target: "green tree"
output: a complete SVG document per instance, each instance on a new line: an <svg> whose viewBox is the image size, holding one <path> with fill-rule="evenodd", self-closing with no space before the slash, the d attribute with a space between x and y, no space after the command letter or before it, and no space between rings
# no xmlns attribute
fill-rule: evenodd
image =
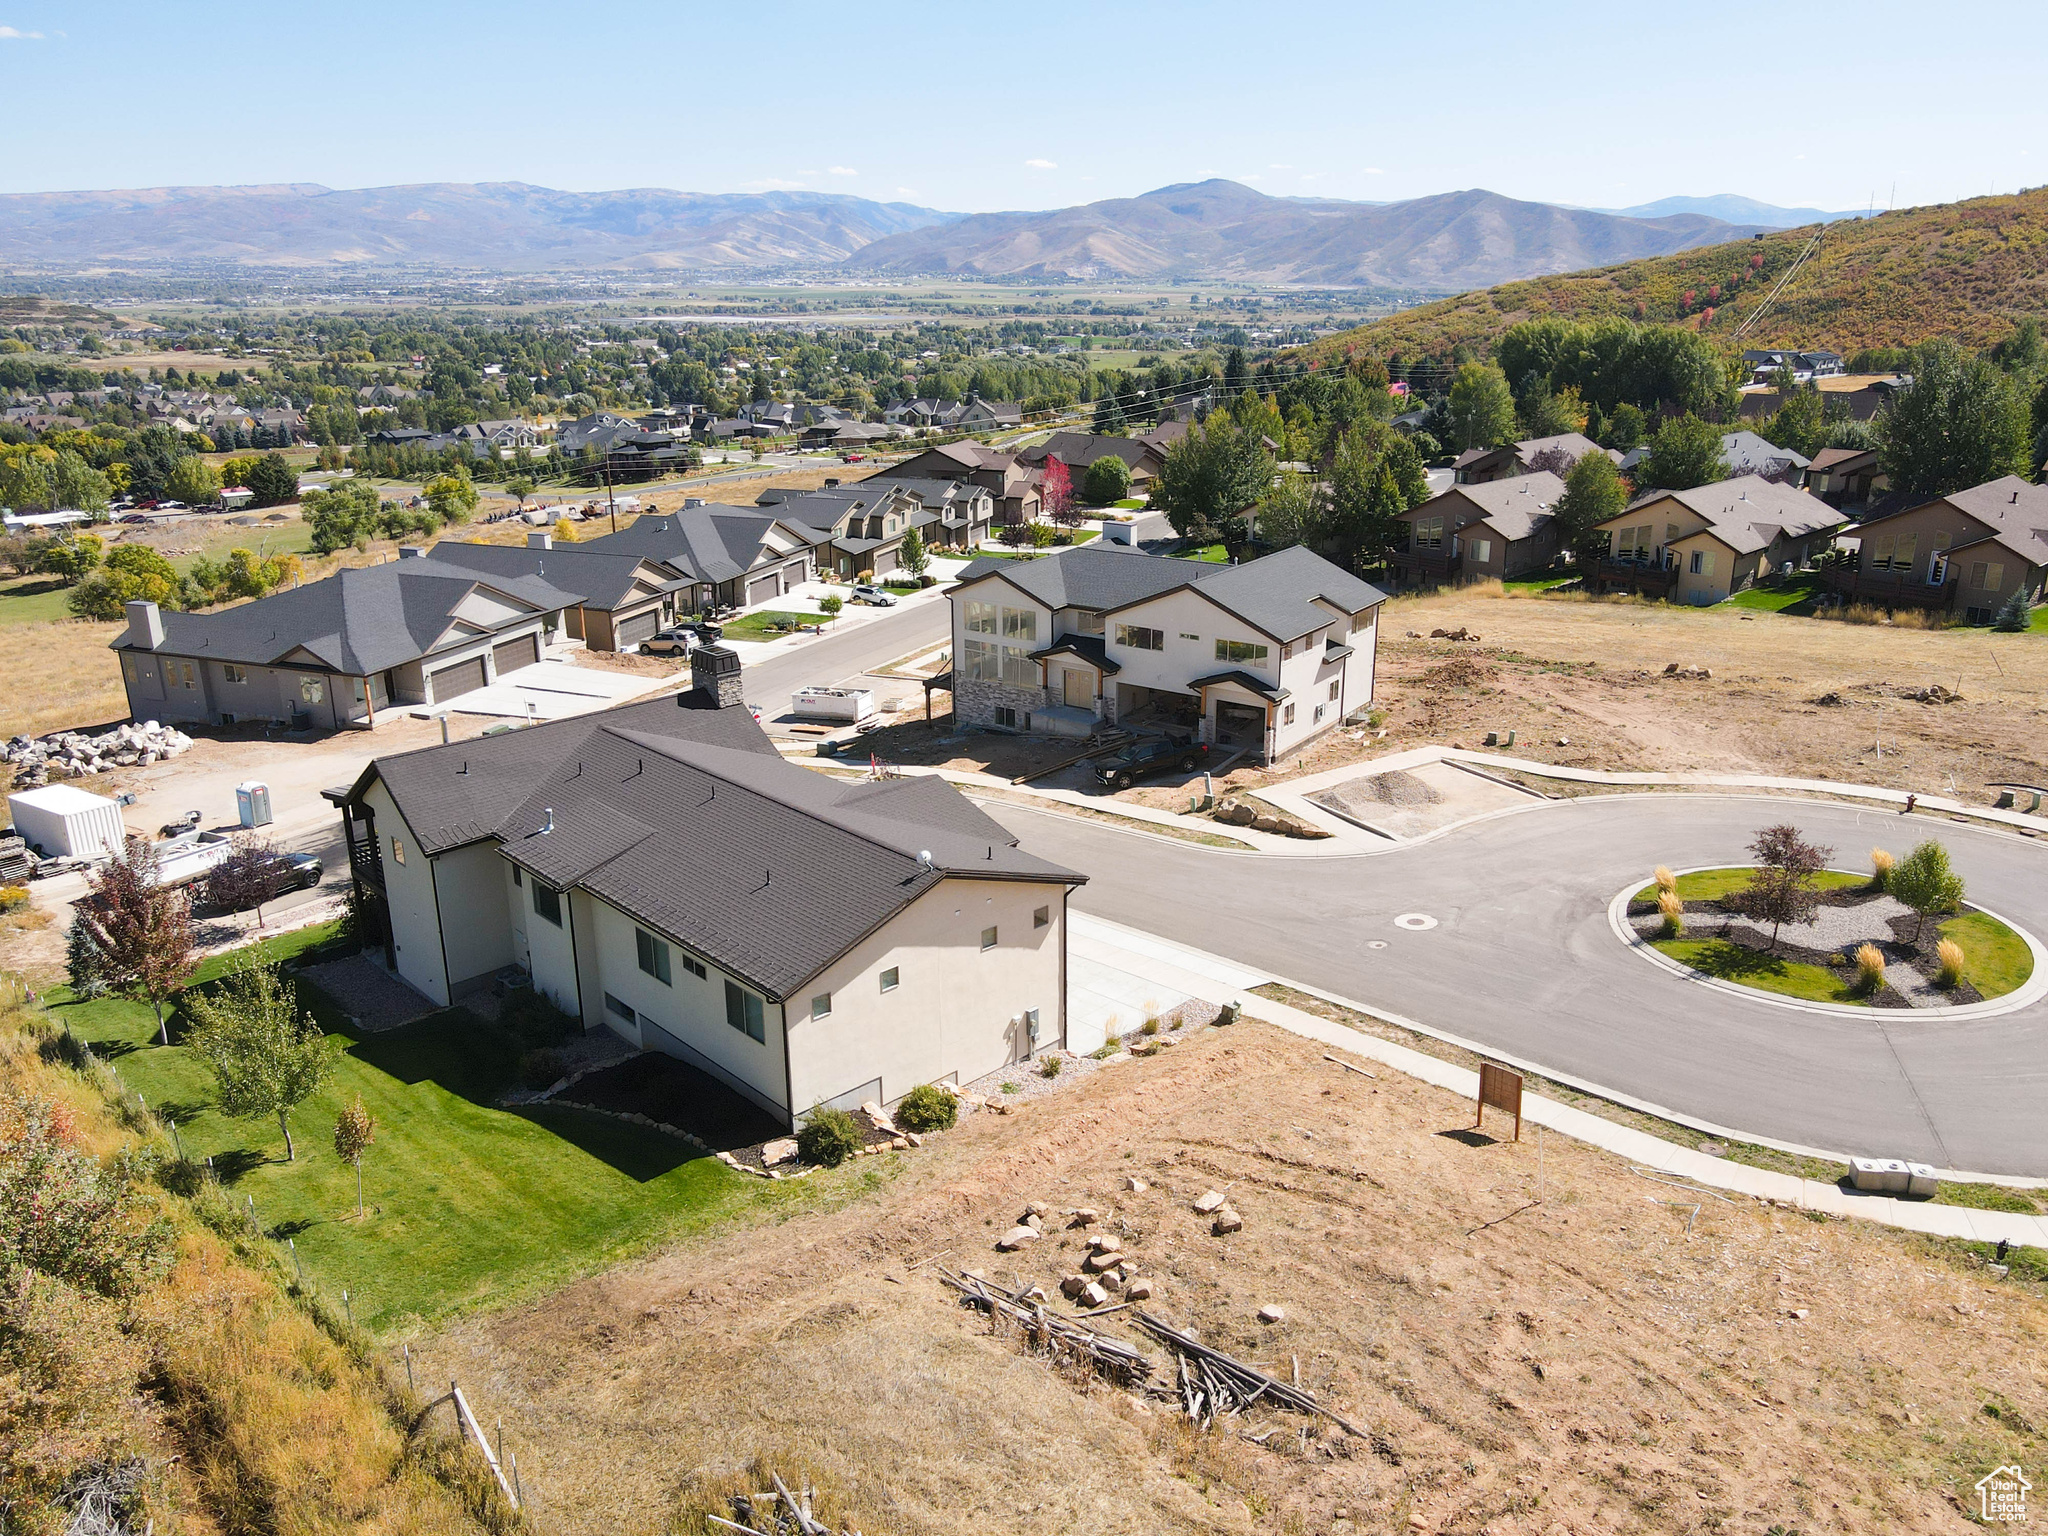
<svg viewBox="0 0 2048 1536"><path fill-rule="evenodd" d="M1315 544L1322 532L1322 522L1325 512L1323 494L1315 477L1301 474L1282 474L1258 508L1256 527L1260 542L1275 550L1299 544Z"/></svg>
<svg viewBox="0 0 2048 1536"><path fill-rule="evenodd" d="M93 468L78 452L64 449L57 452L52 470L53 503L56 507L96 513L107 510L112 492L108 476Z"/></svg>
<svg viewBox="0 0 2048 1536"><path fill-rule="evenodd" d="M2030 628L2032 605L2027 589L2023 586L2016 590L1998 612L1993 621L1993 629L2004 632L2024 632Z"/></svg>
<svg viewBox="0 0 2048 1536"><path fill-rule="evenodd" d="M899 547L898 560L900 567L913 578L921 582L930 562L930 555L921 531L913 527L906 531Z"/></svg>
<svg viewBox="0 0 2048 1536"><path fill-rule="evenodd" d="M1547 378L1531 375L1517 403L1517 416L1521 438L1549 437L1582 431L1587 423L1587 411L1577 389L1571 386L1554 391Z"/></svg>
<svg viewBox="0 0 2048 1536"><path fill-rule="evenodd" d="M477 505L479 497L467 471L459 468L436 477L425 484L424 493L430 507L443 524L452 524L466 521Z"/></svg>
<svg viewBox="0 0 2048 1536"><path fill-rule="evenodd" d="M1497 366L1469 362L1458 370L1450 391L1448 407L1453 445L1460 450L1495 447L1514 440L1516 424L1515 403L1505 375Z"/></svg>
<svg viewBox="0 0 2048 1536"><path fill-rule="evenodd" d="M1946 913L1958 910L1964 898L1965 888L1962 878L1953 872L1947 850L1938 840L1929 839L1922 842L1894 866L1885 883L1885 891L1915 912L1918 917L1913 941L1918 944L1926 916L1932 913Z"/></svg>
<svg viewBox="0 0 2048 1536"><path fill-rule="evenodd" d="M1554 509L1562 546L1568 550L1587 590L1609 548L1609 536L1598 525L1624 511L1630 490L1613 460L1604 452L1592 452L1579 457L1565 477L1565 489Z"/></svg>
<svg viewBox="0 0 2048 1536"><path fill-rule="evenodd" d="M515 475L506 482L505 490L514 497L517 506L523 510L525 500L533 494L535 487L533 480L523 475Z"/></svg>
<svg viewBox="0 0 2048 1536"><path fill-rule="evenodd" d="M1338 444L1329 480L1329 490L1316 541L1327 555L1355 569L1382 565L1399 542L1398 514L1408 506L1384 443L1376 440L1374 434L1360 428L1347 434Z"/></svg>
<svg viewBox="0 0 2048 1536"><path fill-rule="evenodd" d="M1092 427L1093 433L1103 436L1124 436L1128 430L1127 418L1114 391L1098 396Z"/></svg>
<svg viewBox="0 0 2048 1536"><path fill-rule="evenodd" d="M1914 384L1896 394L1879 418L1881 464L1895 490L1934 498L2010 475L2027 478L2032 471L2027 401L2013 379L1989 362L1969 355L1945 338L1921 349L1914 365Z"/></svg>
<svg viewBox="0 0 2048 1536"><path fill-rule="evenodd" d="M38 568L41 572L54 575L68 581L78 581L99 566L105 542L95 534L79 532L66 537L58 537L44 547L38 558Z"/></svg>
<svg viewBox="0 0 2048 1536"><path fill-rule="evenodd" d="M71 591L68 602L72 612L81 617L104 621L118 620L123 616L127 602L139 600L153 601L166 608L180 603L181 584L175 569L163 555L146 545L123 545L114 548L102 567L85 575Z"/></svg>
<svg viewBox="0 0 2048 1536"><path fill-rule="evenodd" d="M1635 478L1639 489L1686 490L1727 478L1728 466L1723 452L1721 428L1690 413L1663 422L1651 437L1648 456L1637 468Z"/></svg>
<svg viewBox="0 0 2048 1536"><path fill-rule="evenodd" d="M1812 384L1801 386L1788 370L1780 370L1774 381L1780 401L1779 407L1761 435L1774 445L1809 458L1826 446L1829 430L1820 393Z"/></svg>
<svg viewBox="0 0 2048 1536"><path fill-rule="evenodd" d="M1632 403L1623 402L1616 405L1606 418L1603 430L1596 440L1603 446L1625 453L1641 445L1647 436L1647 424L1643 412Z"/></svg>
<svg viewBox="0 0 2048 1536"><path fill-rule="evenodd" d="M281 977L276 966L249 957L236 967L212 992L189 994L184 1009L196 1024L188 1043L213 1074L220 1110L232 1118L275 1118L285 1141L288 1160L296 1160L289 1122L290 1112L317 1091L332 1070L340 1049L299 1006L294 985Z"/></svg>
<svg viewBox="0 0 2048 1536"><path fill-rule="evenodd" d="M835 619L843 609L844 600L836 594L828 594L819 600L819 608L821 613L828 622Z"/></svg>
<svg viewBox="0 0 2048 1536"><path fill-rule="evenodd" d="M1256 505L1270 490L1275 465L1255 433L1241 427L1219 411L1203 426L1192 430L1172 445L1151 494L1152 508L1164 512L1178 536L1202 544L1242 537L1237 515Z"/></svg>
<svg viewBox="0 0 2048 1536"><path fill-rule="evenodd" d="M302 517L311 530L311 546L316 553L325 554L349 547L368 535L375 526L381 509L377 491L366 482L348 481L324 490L308 490L302 499Z"/></svg>
<svg viewBox="0 0 2048 1536"><path fill-rule="evenodd" d="M1091 505L1108 506L1129 496L1131 484L1130 468L1126 461L1118 455L1110 454L1100 457L1090 464L1084 476L1083 495Z"/></svg>
<svg viewBox="0 0 2048 1536"><path fill-rule="evenodd" d="M254 495L254 503L259 506L279 505L294 500L298 494L298 473L281 454L273 452L263 455L251 468L243 483Z"/></svg>
<svg viewBox="0 0 2048 1536"><path fill-rule="evenodd" d="M193 505L207 505L215 500L221 488L219 473L204 459L195 454L178 459L165 480L165 489L170 496Z"/></svg>

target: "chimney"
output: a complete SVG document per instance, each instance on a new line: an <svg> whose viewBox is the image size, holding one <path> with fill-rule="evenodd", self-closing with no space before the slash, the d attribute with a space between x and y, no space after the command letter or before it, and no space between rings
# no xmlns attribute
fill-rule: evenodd
<svg viewBox="0 0 2048 1536"><path fill-rule="evenodd" d="M700 508L706 505L705 499L701 497L685 497L683 504L684 509Z"/></svg>
<svg viewBox="0 0 2048 1536"><path fill-rule="evenodd" d="M534 531L526 534L526 545L530 548L544 550L552 550L552 534L544 531Z"/></svg>
<svg viewBox="0 0 2048 1536"><path fill-rule="evenodd" d="M697 647L691 654L693 688L704 695L706 700L719 709L741 706L744 702L741 675L741 662L737 654L719 643Z"/></svg>
<svg viewBox="0 0 2048 1536"><path fill-rule="evenodd" d="M163 646L165 635L160 610L156 602L147 600L135 600L125 604L128 621L127 641L132 645L153 650Z"/></svg>
<svg viewBox="0 0 2048 1536"><path fill-rule="evenodd" d="M398 556L400 560L425 558L426 553L426 547L422 545L401 545L398 550Z"/></svg>

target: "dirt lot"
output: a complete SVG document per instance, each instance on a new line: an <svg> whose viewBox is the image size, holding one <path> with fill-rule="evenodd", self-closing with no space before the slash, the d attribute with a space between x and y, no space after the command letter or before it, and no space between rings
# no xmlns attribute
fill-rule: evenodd
<svg viewBox="0 0 2048 1536"><path fill-rule="evenodd" d="M2039 1462L2048 1390L2036 1365L2048 1304L2014 1280L1995 1281L1966 1257L1896 1232L1747 1203L1692 1199L1560 1137L1510 1144L1468 1134L1470 1105L1388 1073L1373 1082L1322 1061L1322 1047L1252 1023L1198 1036L1163 1057L1096 1073L1010 1118L975 1116L925 1149L818 1176L870 1187L857 1203L628 1265L524 1310L469 1323L417 1349L430 1379L459 1376L483 1413L501 1415L548 1528L582 1533L702 1528L670 1523L683 1502L757 1458L818 1480L868 1532L1440 1531L1510 1533L1962 1530L1971 1482L2000 1461ZM1370 1436L1363 1441L1277 1413L1194 1433L1163 1406L1052 1369L954 1303L930 1272L939 1262L981 1268L1001 1283L1048 1285L1078 1266L1081 1234L1061 1231L1011 1257L992 1244L1031 1200L1096 1207L1161 1288L1150 1309L1215 1346L1300 1381ZM1208 1188L1227 1190L1245 1229L1218 1239L1190 1204ZM1136 1342L1126 1313L1099 1325ZM1254 1318L1269 1303L1287 1314L1270 1327ZM1279 1426L1262 1447L1240 1436Z"/></svg>

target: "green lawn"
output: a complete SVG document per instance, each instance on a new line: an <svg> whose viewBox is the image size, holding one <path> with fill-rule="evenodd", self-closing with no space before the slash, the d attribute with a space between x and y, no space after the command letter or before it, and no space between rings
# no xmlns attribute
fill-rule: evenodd
<svg viewBox="0 0 2048 1536"><path fill-rule="evenodd" d="M2020 935L1990 915L1980 912L1969 912L1941 923L1941 934L1962 946L1966 956L1964 977L1986 999L2002 996L2024 985L2034 968L2031 949Z"/></svg>
<svg viewBox="0 0 2048 1536"><path fill-rule="evenodd" d="M314 987L302 985L302 999L347 1051L326 1087L292 1117L298 1160L287 1164L275 1122L227 1120L211 1108L212 1081L172 1024L172 1047L157 1047L149 1008L121 1000L61 1003L51 1011L113 1062L126 1084L176 1123L187 1155L212 1159L236 1205L253 1196L260 1225L279 1241L292 1237L309 1279L336 1300L348 1288L357 1320L384 1334L471 1308L493 1306L573 1278L664 1240L737 1216L801 1208L819 1198L819 1180L773 1183L740 1176L678 1139L603 1116L567 1109L498 1109L491 1101L513 1083L521 1045L509 1030L457 1008L381 1034L360 1033ZM362 1164L369 1218L356 1221L354 1175L330 1146L336 1114L359 1093L376 1121L376 1140ZM328 932L318 928L271 942L280 957L308 949ZM222 969L218 960L200 972L202 981Z"/></svg>
<svg viewBox="0 0 2048 1536"><path fill-rule="evenodd" d="M1795 609L1802 613L1810 613L1817 593L1821 590L1818 578L1809 574L1796 577L1780 586L1757 586L1735 594L1725 600L1725 605L1754 611L1783 612Z"/></svg>
<svg viewBox="0 0 2048 1536"><path fill-rule="evenodd" d="M1534 578L1505 580L1502 584L1506 590L1540 591L1550 590L1569 584L1578 579L1574 574L1547 574Z"/></svg>
<svg viewBox="0 0 2048 1536"><path fill-rule="evenodd" d="M2029 632L2041 634L2048 634L2048 604L2043 604L2033 609L2030 616Z"/></svg>
<svg viewBox="0 0 2048 1536"><path fill-rule="evenodd" d="M1142 508L1147 504L1143 499L1126 497L1111 504L1112 508L1116 510L1137 510Z"/></svg>
<svg viewBox="0 0 2048 1536"><path fill-rule="evenodd" d="M246 548L261 557L270 557L289 552L305 555L311 551L312 529L298 518L267 524L259 520L268 513L258 512L259 522L254 525L233 526L224 520L209 521L203 538L192 555L175 557L171 562L181 575L188 573L194 561L201 557L219 561L233 548ZM188 526L178 531L187 535L198 530Z"/></svg>
<svg viewBox="0 0 2048 1536"><path fill-rule="evenodd" d="M1769 992L1803 1000L1862 1005L1865 1000L1846 987L1834 974L1823 967L1771 957L1721 939L1696 940L1683 939L1650 941L1657 950L1703 974Z"/></svg>
<svg viewBox="0 0 2048 1536"><path fill-rule="evenodd" d="M1176 552L1176 558L1180 558L1212 563L1227 563L1228 557L1226 546L1220 542L1200 548Z"/></svg>
<svg viewBox="0 0 2048 1536"><path fill-rule="evenodd" d="M1689 901L1718 900L1746 887L1754 871L1748 866L1695 871L1678 877L1677 890L1681 899ZM1822 890L1855 888L1868 884L1868 876L1826 869L1816 877L1815 887ZM1657 897L1657 888L1654 882L1637 891L1631 900L1653 902Z"/></svg>
<svg viewBox="0 0 2048 1536"><path fill-rule="evenodd" d="M722 622L722 634L725 639L765 641L787 632L795 625L820 622L820 616L777 611L759 611Z"/></svg>
<svg viewBox="0 0 2048 1536"><path fill-rule="evenodd" d="M0 625L27 624L71 618L68 605L69 587L55 578L41 574L0 580Z"/></svg>

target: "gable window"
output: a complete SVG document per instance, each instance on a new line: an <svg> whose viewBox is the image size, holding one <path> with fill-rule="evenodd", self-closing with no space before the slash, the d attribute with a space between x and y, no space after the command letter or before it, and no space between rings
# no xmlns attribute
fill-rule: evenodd
<svg viewBox="0 0 2048 1536"><path fill-rule="evenodd" d="M965 627L968 632L980 634L994 634L996 630L997 609L995 604L983 601L968 601L965 606Z"/></svg>
<svg viewBox="0 0 2048 1536"><path fill-rule="evenodd" d="M665 985L672 985L669 945L643 930L635 929L638 969Z"/></svg>
<svg viewBox="0 0 2048 1536"><path fill-rule="evenodd" d="M227 683L240 685L248 682L248 676L246 668L233 664L223 664L223 678Z"/></svg>
<svg viewBox="0 0 2048 1536"><path fill-rule="evenodd" d="M532 888L532 906L536 915L558 927L562 927L561 893L537 880Z"/></svg>
<svg viewBox="0 0 2048 1536"><path fill-rule="evenodd" d="M1417 550L1441 548L1444 536L1444 519L1440 516L1428 518L1418 518L1413 522L1412 547Z"/></svg>
<svg viewBox="0 0 2048 1536"><path fill-rule="evenodd" d="M880 973L880 991L886 993L896 990L900 982L899 967L890 967Z"/></svg>
<svg viewBox="0 0 2048 1536"><path fill-rule="evenodd" d="M812 997L810 1004L810 1015L813 1020L821 1019L830 1016L832 1009L831 993L823 993Z"/></svg>
<svg viewBox="0 0 2048 1536"><path fill-rule="evenodd" d="M393 861L402 866L406 864L406 846L403 840L393 835L391 841Z"/></svg>
<svg viewBox="0 0 2048 1536"><path fill-rule="evenodd" d="M1120 623L1117 627L1117 643L1123 647L1153 651L1163 651L1164 633L1162 629Z"/></svg>
<svg viewBox="0 0 2048 1536"><path fill-rule="evenodd" d="M758 1042L765 1042L764 1003L760 996L729 980L724 985L727 1023Z"/></svg>
<svg viewBox="0 0 2048 1536"><path fill-rule="evenodd" d="M1264 665L1268 660L1270 651L1267 645L1218 638L1215 644L1215 658L1220 661Z"/></svg>
<svg viewBox="0 0 2048 1536"><path fill-rule="evenodd" d="M1036 644L1038 613L1032 609L1021 609L1004 606L1001 611L1002 637L1008 641Z"/></svg>

